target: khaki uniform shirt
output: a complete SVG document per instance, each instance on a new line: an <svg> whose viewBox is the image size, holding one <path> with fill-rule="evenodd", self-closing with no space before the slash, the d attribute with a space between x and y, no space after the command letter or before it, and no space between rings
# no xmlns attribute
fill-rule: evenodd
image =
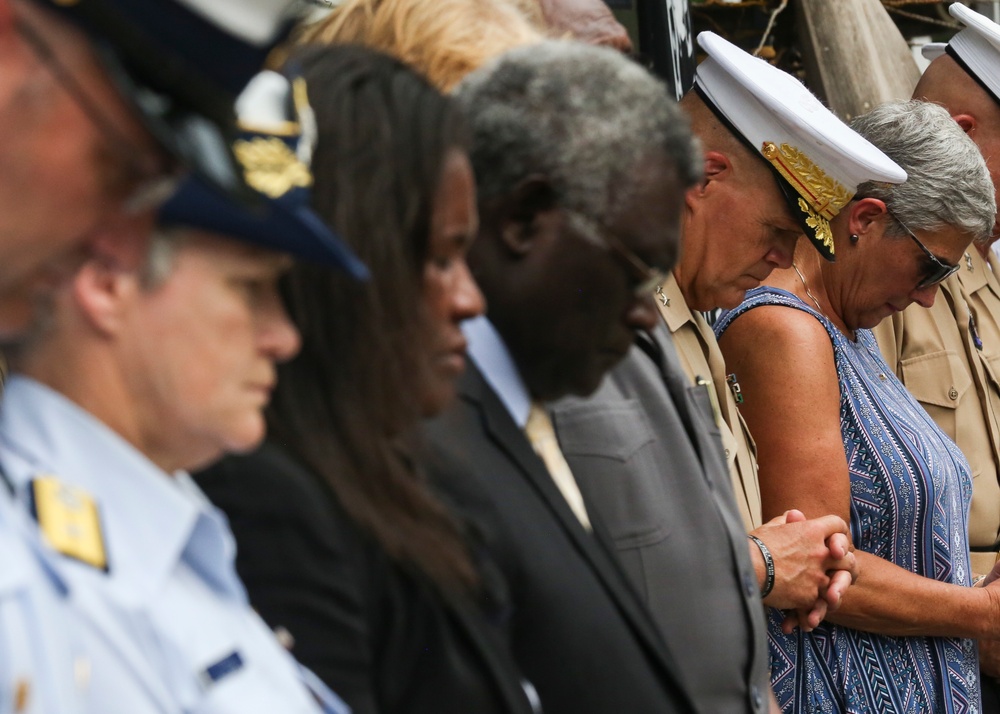
<svg viewBox="0 0 1000 714"><path fill-rule="evenodd" d="M723 357L711 328L700 313L690 310L675 279L672 274L662 287L662 295L656 295L659 309L670 331L683 368L693 383L704 385L709 392L722 437L724 450L731 476L737 503L748 531L760 526L762 520L755 445L737 408L732 389L726 380L727 376Z"/></svg>
<svg viewBox="0 0 1000 714"><path fill-rule="evenodd" d="M884 357L909 390L946 434L955 441L970 463L973 476L973 497L969 525L969 542L972 549L994 547L1000 535L1000 485L998 478L1000 451L1000 284L994 271L1000 270L998 259L991 252L988 264L974 248L969 250L959 271L943 283L933 306L927 310L916 304L882 322L874 331ZM975 573L988 573L996 559L995 552L972 552L972 568Z"/></svg>

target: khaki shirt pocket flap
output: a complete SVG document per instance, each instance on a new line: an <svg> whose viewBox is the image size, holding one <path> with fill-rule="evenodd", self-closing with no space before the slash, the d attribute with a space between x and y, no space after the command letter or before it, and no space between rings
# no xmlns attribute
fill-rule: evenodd
<svg viewBox="0 0 1000 714"><path fill-rule="evenodd" d="M951 349L902 360L900 364L903 380L908 390L920 403L953 409L957 407L966 391L972 386L972 379L958 354Z"/></svg>

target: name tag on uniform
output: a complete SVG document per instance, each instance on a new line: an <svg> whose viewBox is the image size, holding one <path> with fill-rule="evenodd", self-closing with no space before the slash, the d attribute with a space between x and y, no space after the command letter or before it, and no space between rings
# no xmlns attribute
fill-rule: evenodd
<svg viewBox="0 0 1000 714"><path fill-rule="evenodd" d="M207 687L217 683L221 680L243 668L244 662L238 651L234 651L217 662L207 667L200 673L199 677L203 685Z"/></svg>

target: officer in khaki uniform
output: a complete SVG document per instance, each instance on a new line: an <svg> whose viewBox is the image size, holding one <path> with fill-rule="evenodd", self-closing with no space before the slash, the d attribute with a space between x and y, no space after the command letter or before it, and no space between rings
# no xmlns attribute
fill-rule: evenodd
<svg viewBox="0 0 1000 714"><path fill-rule="evenodd" d="M762 521L755 446L737 406L739 384L735 378L728 382L723 358L712 330L702 314L688 307L675 277L671 275L657 294L658 307L669 329L683 369L693 384L705 386L710 393L713 410L720 432L723 447L741 517L748 531L760 526Z"/></svg>
<svg viewBox="0 0 1000 714"><path fill-rule="evenodd" d="M1000 483L997 476L1000 459L1000 433L997 418L1000 413L1000 321L1000 284L994 272L1000 265L993 255L985 260L974 246L966 255L963 269L943 283L933 307L926 309L916 305L882 322L875 331L883 356L907 387L941 428L956 442L969 461L974 477L974 490L969 523L972 570L977 574L989 573L997 559L996 544L1000 530Z"/></svg>
<svg viewBox="0 0 1000 714"><path fill-rule="evenodd" d="M1000 281L995 273L1000 263L987 244L971 246L958 272L943 283L938 297L930 310L914 305L879 325L875 333L886 361L941 428L957 443L969 461L975 478L969 526L973 573L988 574L996 561L1000 526L1000 311ZM914 96L943 104L986 155L994 183L1000 179L997 162L1000 137L1000 26L960 4L950 6L951 14L968 26L954 37L942 55L939 45L929 51L936 56L914 91Z"/></svg>
<svg viewBox="0 0 1000 714"><path fill-rule="evenodd" d="M973 471L973 496L969 521L970 562L974 575L989 574L996 561L1000 528L1000 298L1000 284L996 272L1000 263L987 244L971 246L956 274L944 281L934 305L928 310L915 305L882 322L874 332L885 359L942 430L954 440L966 456ZM1000 54L1000 26L957 2L948 7L953 16L967 26L947 45L926 46L924 55L933 60L914 90L914 96L942 104L982 150L995 185L1000 183ZM996 641L979 642L984 714L1000 713L1000 654ZM999 235L995 224L993 236Z"/></svg>

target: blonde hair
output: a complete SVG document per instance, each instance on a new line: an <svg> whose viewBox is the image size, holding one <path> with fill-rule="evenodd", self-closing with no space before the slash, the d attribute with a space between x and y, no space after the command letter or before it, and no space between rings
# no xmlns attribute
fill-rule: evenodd
<svg viewBox="0 0 1000 714"><path fill-rule="evenodd" d="M298 38L299 44L361 44L394 56L421 72L442 92L449 92L468 74L495 57L515 47L535 43L544 39L541 14L534 0L347 0L319 22L303 28Z"/></svg>

